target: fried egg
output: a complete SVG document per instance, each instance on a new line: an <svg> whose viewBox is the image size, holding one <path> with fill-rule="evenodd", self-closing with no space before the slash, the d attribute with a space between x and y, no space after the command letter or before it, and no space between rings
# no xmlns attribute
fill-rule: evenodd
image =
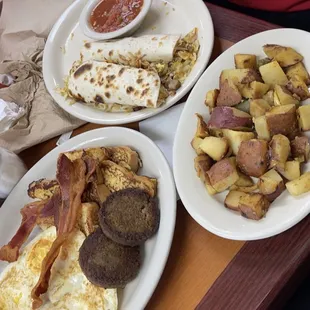
<svg viewBox="0 0 310 310"><path fill-rule="evenodd" d="M79 230L75 230L63 246L52 268L48 292L43 296L44 304L39 308L43 310L56 309L68 309L82 310L91 309L116 310L118 306L117 293L116 289L105 289L91 284L87 279L80 268L78 260L80 248L85 239L85 235ZM18 261L10 264L3 272L0 276L0 310L32 309L31 291L38 280L43 259L47 253L56 237L56 231L55 227L50 227L35 238L24 250Z"/></svg>

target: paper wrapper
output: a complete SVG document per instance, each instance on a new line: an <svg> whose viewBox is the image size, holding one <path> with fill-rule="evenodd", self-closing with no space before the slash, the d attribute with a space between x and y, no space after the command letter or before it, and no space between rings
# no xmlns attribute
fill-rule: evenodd
<svg viewBox="0 0 310 310"><path fill-rule="evenodd" d="M46 39L53 25L61 14L74 0L4 0L0 22L0 60L5 62L0 64L0 74L11 74L15 79L15 83L9 87L0 89L0 98L7 101L11 101L21 106L25 109L26 113L14 126L4 133L0 134L0 146L4 147L17 153L34 145L76 128L86 122L77 119L64 112L54 101L47 91L45 87L41 71L43 50Z"/></svg>

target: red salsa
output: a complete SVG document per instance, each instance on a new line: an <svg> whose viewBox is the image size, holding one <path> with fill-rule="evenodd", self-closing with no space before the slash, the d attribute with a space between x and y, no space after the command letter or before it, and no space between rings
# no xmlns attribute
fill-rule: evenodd
<svg viewBox="0 0 310 310"><path fill-rule="evenodd" d="M93 10L90 16L90 23L92 27L96 32L105 33L115 31L127 25L134 20L141 10L143 5L143 0L102 0Z"/></svg>

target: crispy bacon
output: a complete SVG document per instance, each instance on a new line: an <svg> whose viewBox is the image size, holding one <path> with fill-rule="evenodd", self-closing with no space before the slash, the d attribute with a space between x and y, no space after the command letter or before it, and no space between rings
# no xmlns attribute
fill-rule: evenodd
<svg viewBox="0 0 310 310"><path fill-rule="evenodd" d="M77 214L81 204L81 197L86 185L86 177L92 169L87 169L88 164L85 164L84 160L80 159L77 159L72 162L63 154L61 154L58 159L57 168L57 179L61 191L62 203L58 211L57 237L48 253L42 263L41 272L40 277L36 285L33 289L31 294L33 302L32 309L37 309L42 305L42 301L40 295L47 292L52 266L59 253L61 247L70 235L74 228L77 220Z"/></svg>

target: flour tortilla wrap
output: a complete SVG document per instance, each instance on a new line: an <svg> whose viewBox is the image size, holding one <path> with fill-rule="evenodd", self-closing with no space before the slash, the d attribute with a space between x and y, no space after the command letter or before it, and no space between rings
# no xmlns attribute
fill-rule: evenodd
<svg viewBox="0 0 310 310"><path fill-rule="evenodd" d="M71 70L67 85L69 96L90 104L116 104L133 106L154 108L158 107L158 99L160 87L160 78L156 72L103 62L93 61L88 61Z"/></svg>
<svg viewBox="0 0 310 310"><path fill-rule="evenodd" d="M175 48L180 37L180 35L145 35L140 37L133 37L121 39L122 40L103 42L91 42L85 43L82 49L81 54L83 61L89 60L104 61L121 64L128 64L128 60L132 59L133 57L137 58L141 58L150 62L162 61L167 62L171 61L173 58Z"/></svg>

